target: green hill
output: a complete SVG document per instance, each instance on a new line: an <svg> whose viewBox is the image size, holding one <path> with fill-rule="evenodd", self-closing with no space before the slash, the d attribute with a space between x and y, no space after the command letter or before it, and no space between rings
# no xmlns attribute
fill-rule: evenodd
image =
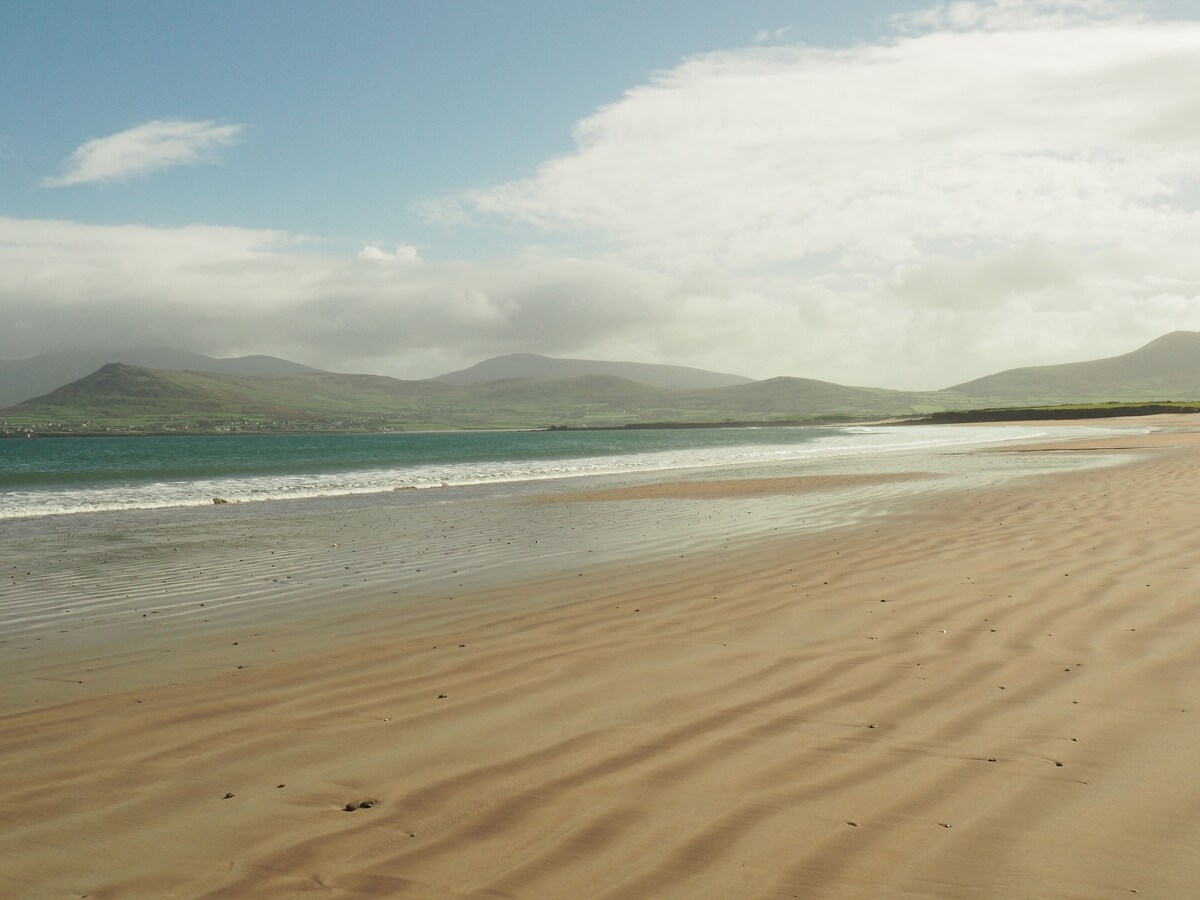
<svg viewBox="0 0 1200 900"><path fill-rule="evenodd" d="M1049 403L1113 401L1200 400L1200 332L1177 331L1159 338L1134 351L1117 357L1083 362L1011 369L948 388L945 393L957 394L992 405L1003 403L1026 406Z"/></svg>
<svg viewBox="0 0 1200 900"><path fill-rule="evenodd" d="M788 377L777 377L772 379L705 392L704 396L716 404L724 417L741 418L746 410L753 410L756 416L767 418L804 418L818 416L847 416L888 415L912 412L912 407L921 397L916 394L882 389L851 387L811 379Z"/></svg>
<svg viewBox="0 0 1200 900"><path fill-rule="evenodd" d="M656 364L578 359L559 359L533 354L524 353L501 356L486 360L466 369L438 376L434 380L451 384L477 384L510 379L552 380L598 375L611 376L653 386L675 390L695 390L750 383L754 380L741 376L681 366Z"/></svg>
<svg viewBox="0 0 1200 900"><path fill-rule="evenodd" d="M937 392L914 393L841 385L809 379L784 377L704 388L674 389L601 372L564 378L528 377L456 382L443 379L404 381L382 376L325 373L235 374L157 369L114 363L34 399L0 411L0 433L217 432L248 430L368 430L462 428L522 428L637 424L807 421L822 418L868 419L917 413L942 413L998 407L1030 407L1111 402L1200 401L1200 333L1174 332L1124 356L1087 362L1010 370Z"/></svg>
<svg viewBox="0 0 1200 900"><path fill-rule="evenodd" d="M108 363L115 362L152 369L206 372L234 375L275 375L322 371L291 361L263 355L221 358L165 347L137 347L106 351L62 351L45 353L29 358L0 360L0 408L43 395L52 390L84 377Z"/></svg>

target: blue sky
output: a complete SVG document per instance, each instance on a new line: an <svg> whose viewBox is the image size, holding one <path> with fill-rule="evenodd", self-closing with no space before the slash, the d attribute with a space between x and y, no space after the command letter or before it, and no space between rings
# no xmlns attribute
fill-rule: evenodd
<svg viewBox="0 0 1200 900"><path fill-rule="evenodd" d="M505 236L432 228L412 207L423 199L523 177L546 158L571 151L574 123L689 55L754 43L759 32L787 29L788 39L848 43L877 36L895 11L921 4L859 2L854 13L831 16L829 3L563 2L235 2L113 2L15 3L0 13L0 79L17 89L4 92L0 112L5 129L3 192L8 214L71 219L98 224L227 224L250 228L282 228L327 239L343 249L372 240L416 242L437 258L513 245ZM235 148L221 153L219 167L175 171L168 177L129 179L117 189L44 190L41 182L82 142L164 118L239 124L245 129Z"/></svg>
<svg viewBox="0 0 1200 900"><path fill-rule="evenodd" d="M1200 329L1197 194L1200 15L1191 2L1125 3L1106 0L987 0L953 3L464 2L18 3L0 7L0 309L0 359L68 347L167 344L219 355L267 352L334 369L423 378L507 351L672 362L766 377L782 373L860 384L939 387L1002 367L1118 354L1173 328Z"/></svg>

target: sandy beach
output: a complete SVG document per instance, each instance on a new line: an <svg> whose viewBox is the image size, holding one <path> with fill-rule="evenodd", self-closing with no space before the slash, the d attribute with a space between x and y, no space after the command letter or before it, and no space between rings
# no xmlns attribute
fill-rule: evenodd
<svg viewBox="0 0 1200 900"><path fill-rule="evenodd" d="M1200 736L1200 576L1194 543L1200 499L1200 421L1157 416L1114 438L881 460L816 475L683 476L436 503L396 495L344 508L299 503L271 514L230 508L105 519L1 534L0 897L21 898L394 896L552 898L1191 897L1200 881L1200 782L1194 775Z"/></svg>

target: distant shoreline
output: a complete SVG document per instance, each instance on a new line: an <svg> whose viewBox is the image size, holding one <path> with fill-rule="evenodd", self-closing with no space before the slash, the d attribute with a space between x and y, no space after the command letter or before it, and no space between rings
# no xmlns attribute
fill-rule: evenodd
<svg viewBox="0 0 1200 900"><path fill-rule="evenodd" d="M708 422L665 422L631 423L619 425L553 425L533 430L552 432L655 430L696 429L788 427L848 425L861 424L870 420L848 417L821 417L810 419L784 420L755 420Z"/></svg>
<svg viewBox="0 0 1200 900"><path fill-rule="evenodd" d="M979 422L1026 421L1104 418L1126 416L1143 416L1167 414L1189 414L1200 413L1200 405L1147 403L1143 404L1122 404L1083 406L1012 408L943 411L909 419L900 420L895 424L961 424Z"/></svg>
<svg viewBox="0 0 1200 900"><path fill-rule="evenodd" d="M798 419L705 421L701 422L635 422L620 424L589 424L486 428L354 429L323 429L319 428L212 430L163 431L159 430L99 431L77 430L41 430L37 429L0 431L0 439L102 437L100 438L223 436L392 434L424 433L557 432L803 427L831 427L853 425L923 425L1089 419L1110 417L1200 413L1200 404L1160 402L1033 407L1005 407L963 410L952 410L875 418L844 415L835 415Z"/></svg>

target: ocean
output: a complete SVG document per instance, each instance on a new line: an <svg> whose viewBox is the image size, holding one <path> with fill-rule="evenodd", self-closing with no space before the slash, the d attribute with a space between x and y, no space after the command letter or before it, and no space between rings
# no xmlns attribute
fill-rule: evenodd
<svg viewBox="0 0 1200 900"><path fill-rule="evenodd" d="M0 519L212 504L214 497L234 503L376 493L408 489L431 490L450 486L504 484L589 476L794 462L854 455L1033 439L1048 432L1044 427L1003 425L975 427L932 426L707 428L569 431L47 438L0 440Z"/></svg>

